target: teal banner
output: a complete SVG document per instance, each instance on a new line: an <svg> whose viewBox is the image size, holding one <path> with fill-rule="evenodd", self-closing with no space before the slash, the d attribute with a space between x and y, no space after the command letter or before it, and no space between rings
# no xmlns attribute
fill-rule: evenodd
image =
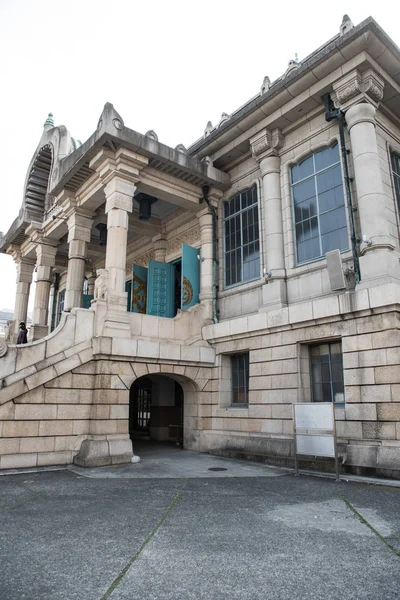
<svg viewBox="0 0 400 600"><path fill-rule="evenodd" d="M181 286L181 309L186 310L199 302L200 284L200 269L199 250L188 245L182 243L182 263Z"/></svg>

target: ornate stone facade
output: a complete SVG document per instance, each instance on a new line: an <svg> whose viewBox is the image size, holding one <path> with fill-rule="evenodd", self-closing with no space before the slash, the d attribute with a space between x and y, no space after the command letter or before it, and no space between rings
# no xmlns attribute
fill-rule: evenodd
<svg viewBox="0 0 400 600"><path fill-rule="evenodd" d="M166 148L152 130L143 135L129 129L111 104L105 105L96 134L88 138L78 162L68 131L48 119L28 172L23 204L14 225L0 239L0 249L15 258L18 273L15 315L25 317L34 265L37 269L33 334L37 341L22 346L0 343L0 469L75 463L87 466L131 461L135 427L143 427L154 440L169 440L182 428L185 448L238 456L252 456L278 464L293 465L292 403L333 400L342 470L400 477L400 407L400 264L399 260L400 94L392 74L400 71L400 53L370 18L355 28L346 15L334 44L328 42L303 63L295 60L275 83L265 78L260 94L231 115L223 114L217 127L208 122L204 136L190 147ZM34 178L39 167L43 183L34 203ZM142 410L140 423L138 406L151 393L153 404ZM322 379L320 364L330 364L328 380ZM316 457L304 457L307 464L316 465ZM330 460L318 463L320 468L331 468Z"/></svg>

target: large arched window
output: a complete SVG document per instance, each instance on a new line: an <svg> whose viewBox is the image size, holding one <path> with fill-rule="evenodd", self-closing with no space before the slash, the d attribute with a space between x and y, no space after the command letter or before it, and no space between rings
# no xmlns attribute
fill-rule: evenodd
<svg viewBox="0 0 400 600"><path fill-rule="evenodd" d="M400 215L400 156L396 154L391 154L392 166L392 170L395 189L395 192L397 203L399 213Z"/></svg>
<svg viewBox="0 0 400 600"><path fill-rule="evenodd" d="M338 144L312 154L291 169L291 185L293 205L296 252L296 259L298 264L321 258L329 251L336 249L343 251L349 248L344 194Z"/></svg>
<svg viewBox="0 0 400 600"><path fill-rule="evenodd" d="M225 287L257 279L260 277L259 220L258 215L258 206L257 189L255 185L250 189L244 190L223 203L224 250L224 257Z"/></svg>

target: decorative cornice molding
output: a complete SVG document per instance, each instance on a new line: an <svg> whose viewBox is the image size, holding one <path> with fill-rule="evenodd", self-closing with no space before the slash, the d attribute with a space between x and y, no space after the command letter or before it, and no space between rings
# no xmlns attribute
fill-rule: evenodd
<svg viewBox="0 0 400 600"><path fill-rule="evenodd" d="M197 225L193 227L172 238L168 240L167 247L167 254L173 254L179 251L183 243L190 245L200 241L200 227L201 226Z"/></svg>
<svg viewBox="0 0 400 600"><path fill-rule="evenodd" d="M278 155L279 151L284 146L284 137L280 129L277 128L271 131L265 129L250 139L250 143L253 156L258 162L265 158L272 155Z"/></svg>
<svg viewBox="0 0 400 600"><path fill-rule="evenodd" d="M377 108L383 97L384 81L377 74L370 68L363 73L355 70L348 74L340 80L332 85L334 90L332 98L336 107L346 111L351 106L360 102L369 102Z"/></svg>

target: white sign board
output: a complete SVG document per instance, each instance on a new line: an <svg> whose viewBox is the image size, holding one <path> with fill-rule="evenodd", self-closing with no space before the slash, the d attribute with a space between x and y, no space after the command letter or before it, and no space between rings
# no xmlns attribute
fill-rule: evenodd
<svg viewBox="0 0 400 600"><path fill-rule="evenodd" d="M334 416L332 403L325 404L311 403L302 403L298 404L294 404L295 429L326 430L333 432L334 428Z"/></svg>
<svg viewBox="0 0 400 600"><path fill-rule="evenodd" d="M336 435L334 409L333 403L297 403L293 404L293 417L295 448L295 471L298 475L298 465L297 454L304 455L330 457L335 458L336 478L339 482L339 470L336 440Z"/></svg>
<svg viewBox="0 0 400 600"><path fill-rule="evenodd" d="M296 446L297 454L332 457L335 457L335 445L333 436L306 435L296 434Z"/></svg>

